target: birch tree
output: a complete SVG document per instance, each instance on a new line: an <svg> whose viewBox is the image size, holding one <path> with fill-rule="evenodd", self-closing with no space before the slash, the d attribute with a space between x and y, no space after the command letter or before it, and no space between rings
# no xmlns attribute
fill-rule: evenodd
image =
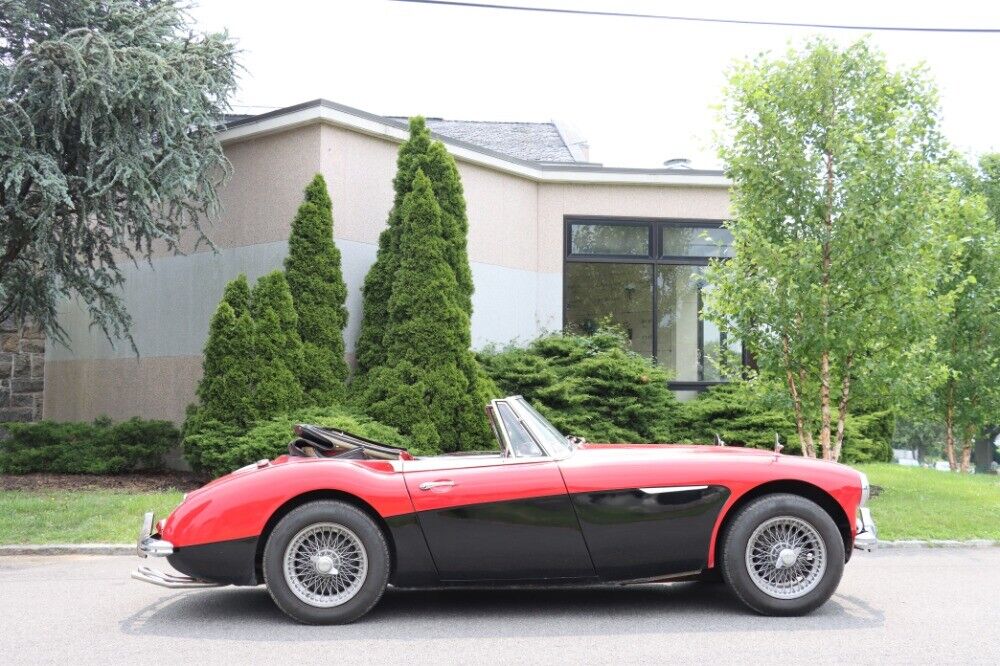
<svg viewBox="0 0 1000 666"><path fill-rule="evenodd" d="M939 253L934 246L940 170L936 165L942 154L935 89L921 69L889 70L884 57L863 40L842 49L823 38L778 57L766 54L734 66L729 75L722 112L725 128L719 142L726 173L732 181L734 259L711 266L707 276L717 287L709 292L705 314L742 339L762 371L782 379L793 407L797 432L804 455L837 460L840 455L852 395L859 387L873 390L896 379L919 383L932 369L914 364L934 346L928 324L944 308L934 289Z"/></svg>

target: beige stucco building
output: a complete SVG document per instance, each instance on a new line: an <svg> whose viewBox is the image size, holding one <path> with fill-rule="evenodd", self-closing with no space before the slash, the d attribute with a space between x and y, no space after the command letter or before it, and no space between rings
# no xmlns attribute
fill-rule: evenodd
<svg viewBox="0 0 1000 666"><path fill-rule="evenodd" d="M709 256L725 253L726 232L717 226L728 214L728 184L720 172L684 168L642 169L610 168L586 162L586 147L554 123L455 123L430 119L428 124L456 158L465 189L469 222L468 250L476 289L472 326L474 347L528 340L543 332L571 325L585 329L607 315L626 326L638 351L654 355L675 373L677 390L689 391L715 379L709 358L725 341L697 318L701 288L697 275ZM291 223L306 184L317 171L325 176L333 202L336 242L342 253L350 320L344 336L351 356L359 328L362 280L375 258L378 237L390 209L397 148L407 135L404 122L319 100L230 123L219 135L234 172L221 193L221 215L206 231L217 248L192 247L186 255L157 254L150 265L126 268L125 298L133 318L138 360L128 344L110 345L74 304L67 304L60 320L73 341L71 350L48 342L45 357L43 417L58 420L90 419L103 414L117 419L134 415L181 420L201 375L201 352L210 320L226 282L242 272L252 279L283 265Z"/></svg>

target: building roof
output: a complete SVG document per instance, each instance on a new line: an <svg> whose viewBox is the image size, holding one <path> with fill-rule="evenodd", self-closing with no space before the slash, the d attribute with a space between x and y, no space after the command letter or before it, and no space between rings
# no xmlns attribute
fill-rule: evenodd
<svg viewBox="0 0 1000 666"><path fill-rule="evenodd" d="M575 163L588 161L580 149L574 153L556 122L517 122L450 120L439 118L426 118L426 124L431 131L441 136L455 139L530 162ZM408 118L400 116L389 116L389 118L405 122ZM580 141L576 143L586 149L586 142Z"/></svg>
<svg viewBox="0 0 1000 666"><path fill-rule="evenodd" d="M573 161L530 160L462 139L446 135L432 128L432 134L446 145L450 153L457 159L539 182L717 187L728 188L731 184L721 171L701 169L609 167L586 161L586 142L574 140L558 123L552 122L563 136L563 143L577 158ZM324 99L310 101L227 123L220 131L219 138L224 143L245 140L312 124L327 124L398 143L406 141L409 135L406 122L399 119L375 114ZM579 151L581 158L573 151Z"/></svg>

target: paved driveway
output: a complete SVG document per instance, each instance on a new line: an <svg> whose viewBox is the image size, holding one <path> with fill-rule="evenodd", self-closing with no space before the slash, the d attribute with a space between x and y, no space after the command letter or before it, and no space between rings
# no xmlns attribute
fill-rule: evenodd
<svg viewBox="0 0 1000 666"><path fill-rule="evenodd" d="M289 622L274 606L263 587L176 592L127 579L138 559L123 557L0 557L0 663L230 663L336 664L345 663L550 663L697 663L720 664L775 663L792 665L822 663L1000 663L1000 548L948 550L895 550L854 556L837 594L820 610L805 618L763 618L745 611L722 587L691 583L604 588L485 591L389 591L372 614L352 626L308 627Z"/></svg>

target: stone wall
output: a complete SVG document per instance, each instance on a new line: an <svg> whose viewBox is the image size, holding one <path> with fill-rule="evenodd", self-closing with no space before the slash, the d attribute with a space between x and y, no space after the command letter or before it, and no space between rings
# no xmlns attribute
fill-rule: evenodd
<svg viewBox="0 0 1000 666"><path fill-rule="evenodd" d="M0 323L0 421L36 421L42 418L44 388L45 338L44 334L34 326L26 325L19 328L9 319Z"/></svg>

